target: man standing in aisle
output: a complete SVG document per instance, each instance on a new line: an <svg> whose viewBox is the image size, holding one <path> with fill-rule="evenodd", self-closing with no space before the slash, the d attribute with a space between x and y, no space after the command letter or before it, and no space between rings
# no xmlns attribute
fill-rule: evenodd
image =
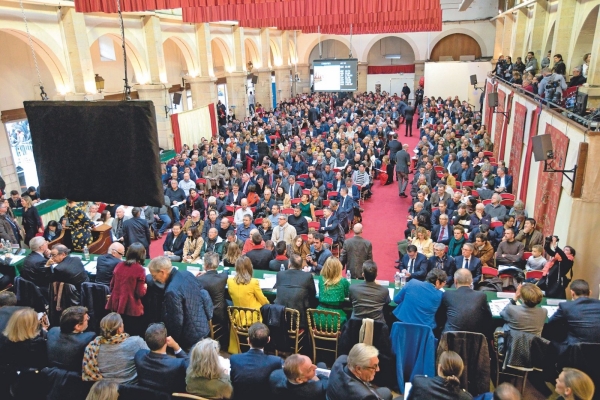
<svg viewBox="0 0 600 400"><path fill-rule="evenodd" d="M251 116L254 115L255 111L255 96L251 90L248 95L249 111Z"/></svg>
<svg viewBox="0 0 600 400"><path fill-rule="evenodd" d="M407 150L409 148L408 144L404 144L401 151L400 149L395 156L396 172L399 190L399 197L406 198L407 196L405 192L408 182L409 167L411 162L411 158Z"/></svg>
<svg viewBox="0 0 600 400"><path fill-rule="evenodd" d="M412 123L415 110L414 107L411 106L411 102L408 102L408 106L405 109L405 114L404 116L406 125L405 132L405 137L409 136L412 137ZM405 86L409 91L410 94L410 90L409 88Z"/></svg>

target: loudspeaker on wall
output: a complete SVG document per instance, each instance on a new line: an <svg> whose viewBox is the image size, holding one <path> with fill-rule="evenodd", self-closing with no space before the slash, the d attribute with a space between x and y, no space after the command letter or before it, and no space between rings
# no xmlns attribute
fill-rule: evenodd
<svg viewBox="0 0 600 400"><path fill-rule="evenodd" d="M532 142L533 146L534 158L536 162L543 161L547 160L553 157L549 157L549 153L552 154L553 150L552 140L551 135L547 134L532 136Z"/></svg>
<svg viewBox="0 0 600 400"><path fill-rule="evenodd" d="M476 85L477 83L477 76L475 75L471 75L470 78L471 85Z"/></svg>
<svg viewBox="0 0 600 400"><path fill-rule="evenodd" d="M258 77L257 75L253 75L252 78L252 82L255 86L256 85L258 81Z"/></svg>
<svg viewBox="0 0 600 400"><path fill-rule="evenodd" d="M493 92L488 94L488 107L497 107L498 105L498 96L497 92Z"/></svg>
<svg viewBox="0 0 600 400"><path fill-rule="evenodd" d="M180 105L182 96L183 95L179 92L175 92L173 95L173 104L176 105Z"/></svg>

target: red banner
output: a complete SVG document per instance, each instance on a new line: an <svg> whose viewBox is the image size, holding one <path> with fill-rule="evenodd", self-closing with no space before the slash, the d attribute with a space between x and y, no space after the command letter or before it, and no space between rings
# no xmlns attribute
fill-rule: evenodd
<svg viewBox="0 0 600 400"><path fill-rule="evenodd" d="M513 122L513 134L509 162L509 173L513 178L513 194L517 195L521 162L523 146L523 140L525 129L525 125L527 113L527 108L522 104L517 102L515 105L515 110Z"/></svg>
<svg viewBox="0 0 600 400"><path fill-rule="evenodd" d="M368 74L383 74L406 73L415 73L415 65L413 64L411 65L401 65L379 66L368 66Z"/></svg>
<svg viewBox="0 0 600 400"><path fill-rule="evenodd" d="M537 224L544 236L552 235L553 233L562 187L563 174L556 172L544 172L543 164L540 164L537 186L535 211L534 214ZM546 124L545 133L551 135L554 154L554 160L548 160L548 167L553 169L560 170L565 169L565 163L569 142L568 137L550 124Z"/></svg>
<svg viewBox="0 0 600 400"><path fill-rule="evenodd" d="M497 90L498 98L498 105L496 108L496 122L494 134L493 139L494 151L493 149L494 155L497 161L500 161L500 151L502 136L502 132L504 128L504 122L505 116L500 112L504 112L505 108L505 92Z"/></svg>
<svg viewBox="0 0 600 400"><path fill-rule="evenodd" d="M491 132L493 120L493 113L494 109L492 107L488 107L488 100L489 94L493 92L494 90L494 86L489 80L486 84L486 96L484 106L487 107L486 112L486 122L485 120L486 127L486 131L490 133L491 136Z"/></svg>
<svg viewBox="0 0 600 400"><path fill-rule="evenodd" d="M502 136L500 144L500 148L498 157L497 161L504 159L505 154L505 150L507 138L507 130L511 115L514 92L510 92L506 104L506 111L507 115L504 119L503 123ZM513 188L515 187L513 183Z"/></svg>
<svg viewBox="0 0 600 400"><path fill-rule="evenodd" d="M541 111L541 106L539 106L533 111L532 115L530 127L528 144L526 154L526 156L523 168L523 177L521 187L519 191L519 199L524 202L526 201L527 193L527 189L529 181L531 161L533 153L533 143L531 139L533 136L537 135L539 118ZM513 183L513 190L515 189L515 185Z"/></svg>

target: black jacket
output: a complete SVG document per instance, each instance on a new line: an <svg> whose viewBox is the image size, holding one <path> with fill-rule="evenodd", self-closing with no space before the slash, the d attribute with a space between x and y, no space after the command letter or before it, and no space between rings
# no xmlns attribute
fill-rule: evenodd
<svg viewBox="0 0 600 400"><path fill-rule="evenodd" d="M318 381L310 381L300 384L292 384L289 382L282 369L277 369L271 373L270 378L269 377L271 391L278 399L295 400L326 400L326 391L328 383L328 377L317 373Z"/></svg>
<svg viewBox="0 0 600 400"><path fill-rule="evenodd" d="M149 350L142 349L137 352L134 357L138 380L138 385L144 387L169 394L177 392L186 392L186 384L185 382L186 370L188 363L187 354L183 351L172 357L166 354L160 354L152 352Z"/></svg>
<svg viewBox="0 0 600 400"><path fill-rule="evenodd" d="M374 387L369 388L354 376L347 366L347 356L342 354L335 362L332 367L328 382L327 395L328 400L377 400L381 398L388 400L392 400L391 391L387 397L381 396L382 393L378 390L376 395Z"/></svg>
<svg viewBox="0 0 600 400"><path fill-rule="evenodd" d="M562 332L563 337L553 337L552 339L558 341L564 341L564 343L570 345L580 343L600 343L600 300L586 297L581 297L573 301L560 302L558 308L549 321L544 329L544 333L553 331Z"/></svg>
<svg viewBox="0 0 600 400"><path fill-rule="evenodd" d="M413 378L412 388L406 400L428 399L429 400L448 400L452 399L459 400L465 400L472 399L472 396L467 392L461 389L459 393L455 393L448 389L444 384L444 378L438 376L434 377L429 377L421 375L418 375Z"/></svg>
<svg viewBox="0 0 600 400"><path fill-rule="evenodd" d="M150 231L149 226L147 221L143 219L134 217L127 220L123 223L123 229L124 245L127 249L132 243L139 242L146 248L147 254L149 250L150 238Z"/></svg>
<svg viewBox="0 0 600 400"><path fill-rule="evenodd" d="M228 323L227 308L227 304L225 298L225 287L227 284L228 275L224 272L219 273L215 270L211 270L196 278L210 295L213 305L213 323Z"/></svg>
<svg viewBox="0 0 600 400"><path fill-rule="evenodd" d="M301 270L289 269L277 273L275 286L277 293L274 304L284 305L286 307L300 311L300 328L306 328L307 324L306 317L306 309L314 307L318 304L316 298L316 289L312 274Z"/></svg>
<svg viewBox="0 0 600 400"><path fill-rule="evenodd" d="M263 270L269 270L269 266L270 262L273 258L272 252L264 248L260 249L250 250L246 255L251 261L254 269Z"/></svg>
<svg viewBox="0 0 600 400"><path fill-rule="evenodd" d="M74 257L67 256L64 260L52 268L52 276L51 278L53 282L61 282L73 285L79 291L82 283L89 281L89 277L83 266L81 259Z"/></svg>
<svg viewBox="0 0 600 400"><path fill-rule="evenodd" d="M453 331L464 331L480 333L490 337L492 330L492 316L485 292L475 291L468 287L463 286L453 290L449 290L445 291L442 297L442 302L437 314L438 326L443 328L442 332Z"/></svg>
<svg viewBox="0 0 600 400"><path fill-rule="evenodd" d="M96 260L97 263L96 268L97 272L95 282L107 285L110 285L113 276L113 272L116 266L121 260L115 257L110 254L106 254L99 256Z"/></svg>
<svg viewBox="0 0 600 400"><path fill-rule="evenodd" d="M58 368L69 371L77 372L81 373L84 352L86 347L96 336L95 332L71 333L66 334L61 332L59 327L53 327L48 331L47 338L47 349L49 362L49 366Z"/></svg>
<svg viewBox="0 0 600 400"><path fill-rule="evenodd" d="M187 238L186 234L182 232L177 237L174 241L174 234L171 232L169 232L163 244L163 250L172 252L176 255L182 257L184 245Z"/></svg>
<svg viewBox="0 0 600 400"><path fill-rule="evenodd" d="M45 266L47 259L41 255L35 252L31 252L24 260L22 269L20 273L22 278L35 284L47 293L48 291L48 287L51 281L51 270Z"/></svg>
<svg viewBox="0 0 600 400"><path fill-rule="evenodd" d="M245 353L232 355L230 359L231 370L230 377L234 391L236 400L255 400L259 399L263 400L274 399L275 397L271 395L269 384L269 378L272 372L282 368L282 359L278 357L264 354L264 352L258 349L250 349Z"/></svg>
<svg viewBox="0 0 600 400"><path fill-rule="evenodd" d="M297 217L294 215L290 215L288 218L288 223L294 227L295 228L298 235L305 234L309 233L308 232L308 223L306 218L302 216Z"/></svg>
<svg viewBox="0 0 600 400"><path fill-rule="evenodd" d="M162 320L165 324L170 336L184 349L188 350L201 339L206 337L210 334L209 321L213 315L213 306L212 301L208 293L189 271L178 271L177 268L173 268L166 283L163 305L163 309Z"/></svg>

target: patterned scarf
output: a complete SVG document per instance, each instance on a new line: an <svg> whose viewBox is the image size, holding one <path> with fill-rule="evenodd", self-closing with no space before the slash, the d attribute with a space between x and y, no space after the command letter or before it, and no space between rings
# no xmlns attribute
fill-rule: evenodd
<svg viewBox="0 0 600 400"><path fill-rule="evenodd" d="M102 336L97 336L86 348L84 354L82 368L82 381L98 381L103 379L98 366L98 357L101 344L119 344L125 341L130 336L126 332L121 334L118 334L108 339Z"/></svg>
<svg viewBox="0 0 600 400"><path fill-rule="evenodd" d="M549 260L545 265L542 271L543 271L543 276L546 276L552 267L556 262L562 262L562 258L557 252L554 257ZM573 261L574 257L574 256L570 254L566 257L571 261Z"/></svg>

